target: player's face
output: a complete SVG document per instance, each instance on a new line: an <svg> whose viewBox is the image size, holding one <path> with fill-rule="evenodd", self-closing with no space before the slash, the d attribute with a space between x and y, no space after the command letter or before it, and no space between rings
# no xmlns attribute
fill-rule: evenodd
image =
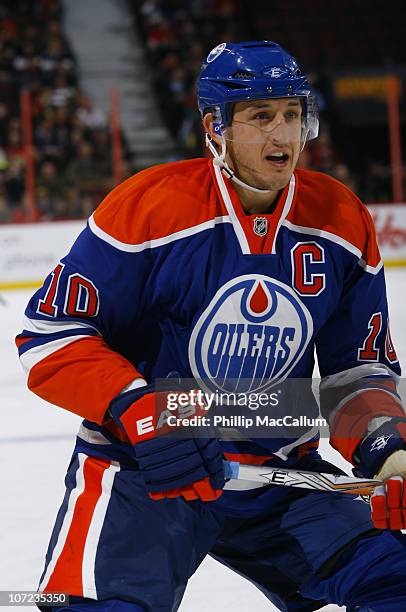
<svg viewBox="0 0 406 612"><path fill-rule="evenodd" d="M299 100L290 98L249 101L237 103L234 108L233 120L230 128L225 131L225 137L227 141L228 162L238 177L243 181L258 188L274 190L279 190L286 186L290 179L297 163L300 152L301 126L301 120L302 108Z"/></svg>

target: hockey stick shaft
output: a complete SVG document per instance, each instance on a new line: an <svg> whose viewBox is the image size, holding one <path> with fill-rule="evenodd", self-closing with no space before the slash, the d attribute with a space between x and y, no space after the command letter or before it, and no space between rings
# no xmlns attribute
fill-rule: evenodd
<svg viewBox="0 0 406 612"><path fill-rule="evenodd" d="M371 479L358 478L349 476L280 468L275 468L264 466L245 465L237 462L232 462L224 461L224 466L226 479L235 479L255 483L257 487L259 482L262 486L275 485L295 487L328 492L334 492L363 495L368 495L379 485L383 485L382 481Z"/></svg>

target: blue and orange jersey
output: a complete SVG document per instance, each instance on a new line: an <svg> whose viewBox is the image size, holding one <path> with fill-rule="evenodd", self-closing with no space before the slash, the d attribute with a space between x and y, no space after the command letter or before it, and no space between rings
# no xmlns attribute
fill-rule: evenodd
<svg viewBox="0 0 406 612"><path fill-rule="evenodd" d="M321 376L321 411L330 422L332 443L350 462L361 437L359 433L374 416L405 414L395 388L400 369L390 333L384 274L371 216L356 196L340 182L321 173L297 169L270 214L246 214L230 181L206 158L160 165L137 174L113 190L98 207L68 253L53 270L26 306L24 329L17 339L21 361L27 373L29 388L43 398L83 417L82 438L126 445L126 441L105 415L111 399L138 378L151 382L175 372L182 377L206 380L210 391L268 391L274 382L294 378L311 379L316 355ZM259 464L275 459L294 461L317 445L317 431L310 430L296 439L248 439L224 443L226 457ZM318 414L315 400L308 413Z"/></svg>

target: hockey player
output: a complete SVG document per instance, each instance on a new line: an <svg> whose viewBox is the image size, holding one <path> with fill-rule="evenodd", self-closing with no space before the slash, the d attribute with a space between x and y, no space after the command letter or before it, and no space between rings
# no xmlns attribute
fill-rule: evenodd
<svg viewBox="0 0 406 612"><path fill-rule="evenodd" d="M89 219L88 225L27 306L24 330L16 340L32 392L84 418L66 478L66 494L56 519L39 588L41 592L64 591L72 596L66 611L171 612L178 609L188 580L208 553L255 584L280 610L317 610L328 602L346 605L348 610L383 612L406 610L406 548L400 529L406 527L402 477L406 477L406 418L395 388L400 369L389 331L384 276L372 222L364 205L344 185L320 173L295 169L301 148L318 133L317 108L307 82L294 59L275 42L220 43L204 61L198 83L198 102L212 157L160 165L135 175L113 190ZM223 458L248 463L335 472L317 453L318 433L310 430L295 439L260 438L223 441L213 437L184 439L155 435L156 379L174 376L204 380L210 391L240 390L247 380L251 392L267 390L274 380L312 377L315 349L320 367L322 412L329 419L332 445L363 474L387 480L372 500L372 522L368 505L351 497L279 487L241 490L224 487Z"/></svg>

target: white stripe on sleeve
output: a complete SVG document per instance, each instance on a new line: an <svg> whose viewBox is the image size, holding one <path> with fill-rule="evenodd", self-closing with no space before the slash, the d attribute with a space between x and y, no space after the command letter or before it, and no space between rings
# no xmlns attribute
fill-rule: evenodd
<svg viewBox="0 0 406 612"><path fill-rule="evenodd" d="M29 373L32 367L53 353L78 340L91 337L88 335L77 335L66 338L58 339L32 348L28 350L20 356L20 360L23 367L27 374Z"/></svg>

